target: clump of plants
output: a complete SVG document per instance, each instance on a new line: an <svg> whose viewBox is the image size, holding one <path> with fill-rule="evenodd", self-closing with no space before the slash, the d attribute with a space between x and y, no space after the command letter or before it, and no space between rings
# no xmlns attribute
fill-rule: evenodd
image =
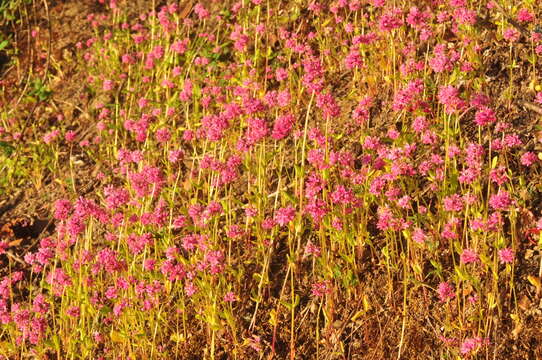
<svg viewBox="0 0 542 360"><path fill-rule="evenodd" d="M7 256L10 272L0 280L0 354L5 357L124 359L158 358L239 359L429 358L449 359L511 356L504 344L520 337L527 315L521 301L525 292L535 301L541 294L542 261L523 255L540 251L542 223L536 202L539 197L540 143L534 131L526 131L521 121L537 122L542 112L542 93L539 85L542 33L537 26L542 10L536 2L339 0L331 2L262 0L153 5L136 14L130 2L111 0L86 18L95 35L76 44L78 61L86 79L88 103L85 135L62 121L30 132L28 141L66 193L50 206L56 229L23 257L24 265ZM0 133L4 159L9 162L23 123L3 117ZM86 180L96 185L90 193L80 193L75 153L90 159L95 169ZM497 71L489 59L491 55L505 58ZM0 254L10 250L13 243L0 242ZM535 347L530 354L542 356L542 348Z"/></svg>

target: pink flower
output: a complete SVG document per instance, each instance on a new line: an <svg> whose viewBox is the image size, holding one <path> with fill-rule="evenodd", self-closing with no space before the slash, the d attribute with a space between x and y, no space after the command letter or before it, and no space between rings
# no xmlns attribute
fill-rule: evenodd
<svg viewBox="0 0 542 360"><path fill-rule="evenodd" d="M332 221L332 226L335 230L340 231L343 229L343 221L338 217L334 217Z"/></svg>
<svg viewBox="0 0 542 360"><path fill-rule="evenodd" d="M449 0L450 6L455 7L464 7L466 5L466 1L464 0Z"/></svg>
<svg viewBox="0 0 542 360"><path fill-rule="evenodd" d="M188 142L193 140L195 135L193 131L191 130L185 130L183 133L183 140Z"/></svg>
<svg viewBox="0 0 542 360"><path fill-rule="evenodd" d="M478 109L482 109L486 107L490 104L490 98L486 95L482 93L477 93L471 96L470 102L471 106L475 107Z"/></svg>
<svg viewBox="0 0 542 360"><path fill-rule="evenodd" d="M321 61L317 58L311 57L303 62L303 66L305 73L302 79L303 84L308 90L320 92L323 88L324 78L323 80L324 72L323 67Z"/></svg>
<svg viewBox="0 0 542 360"><path fill-rule="evenodd" d="M450 114L462 109L465 107L466 103L465 101L459 98L459 90L450 84L449 86L440 86L438 94L438 99L441 104L445 105L447 114Z"/></svg>
<svg viewBox="0 0 542 360"><path fill-rule="evenodd" d="M466 355L467 355L478 350L481 346L488 345L489 341L490 340L479 337L474 337L476 338L468 338L463 341L460 347L461 354Z"/></svg>
<svg viewBox="0 0 542 360"><path fill-rule="evenodd" d="M111 80L106 79L106 80L103 81L103 90L105 91L109 91L113 90L114 86L114 82Z"/></svg>
<svg viewBox="0 0 542 360"><path fill-rule="evenodd" d="M148 101L147 99L142 97L138 101L138 105L140 109L142 109L146 107L149 103L149 99Z"/></svg>
<svg viewBox="0 0 542 360"><path fill-rule="evenodd" d="M521 157L520 163L525 166L530 166L539 160L537 155L535 153L531 152L525 152Z"/></svg>
<svg viewBox="0 0 542 360"><path fill-rule="evenodd" d="M387 131L387 135L390 139L395 140L399 138L400 134L400 132L395 129L390 129Z"/></svg>
<svg viewBox="0 0 542 360"><path fill-rule="evenodd" d="M424 87L423 79L416 79L409 82L406 86L399 90L395 93L392 107L394 111L400 111L407 108L414 103L418 96L423 93Z"/></svg>
<svg viewBox="0 0 542 360"><path fill-rule="evenodd" d="M434 71L438 73L446 71L451 71L453 68L455 63L459 58L458 52L452 51L448 51L446 44L437 44L434 49L434 56L429 59L429 64Z"/></svg>
<svg viewBox="0 0 542 360"><path fill-rule="evenodd" d="M254 217L258 214L258 210L253 206L247 206L245 209L245 216L248 218Z"/></svg>
<svg viewBox="0 0 542 360"><path fill-rule="evenodd" d="M285 138L291 131L295 120L294 116L290 114L286 114L279 117L275 121L271 135L272 138L278 140Z"/></svg>
<svg viewBox="0 0 542 360"><path fill-rule="evenodd" d="M311 290L313 296L322 297L325 295L329 294L332 292L331 283L328 281L321 281L323 282L319 282L312 284Z"/></svg>
<svg viewBox="0 0 542 360"><path fill-rule="evenodd" d="M77 135L75 131L71 130L70 130L65 133L65 140L68 142L73 142L75 139Z"/></svg>
<svg viewBox="0 0 542 360"><path fill-rule="evenodd" d="M66 312L66 314L72 317L76 318L80 316L80 308L77 306L73 306L69 308L68 308Z"/></svg>
<svg viewBox="0 0 542 360"><path fill-rule="evenodd" d="M501 263L512 263L514 259L514 251L510 248L505 248L498 251L498 253L499 259Z"/></svg>
<svg viewBox="0 0 542 360"><path fill-rule="evenodd" d="M329 210L324 201L316 197L312 197L309 201L305 208L305 213L310 215L314 223L318 224L328 212Z"/></svg>
<svg viewBox="0 0 542 360"><path fill-rule="evenodd" d="M428 123L425 116L417 116L413 121L411 126L414 132L415 131L416 133L420 133L427 129L428 125Z"/></svg>
<svg viewBox="0 0 542 360"><path fill-rule="evenodd" d="M534 17L532 13L528 10L524 8L523 8L519 10L517 16L517 20L521 22L532 22L534 19Z"/></svg>
<svg viewBox="0 0 542 360"><path fill-rule="evenodd" d="M134 57L129 54L123 54L121 58L121 62L125 64L135 64L136 61Z"/></svg>
<svg viewBox="0 0 542 360"><path fill-rule="evenodd" d="M165 143L169 141L171 137L171 135L170 131L166 128L160 128L162 129L158 129L155 133L156 140L161 143Z"/></svg>
<svg viewBox="0 0 542 360"><path fill-rule="evenodd" d="M511 206L513 202L508 192L502 190L495 194L494 194L490 197L489 204L494 210L505 210Z"/></svg>
<svg viewBox="0 0 542 360"><path fill-rule="evenodd" d="M411 199L411 197L407 195L405 195L399 199L398 200L397 202L398 206L404 209L410 209L411 207L410 203Z"/></svg>
<svg viewBox="0 0 542 360"><path fill-rule="evenodd" d="M104 187L105 199L108 209L115 209L127 203L130 199L130 194L126 189L122 188L116 188L111 185Z"/></svg>
<svg viewBox="0 0 542 360"><path fill-rule="evenodd" d="M144 269L147 271L153 271L156 264L156 260L152 259L146 259L143 264Z"/></svg>
<svg viewBox="0 0 542 360"><path fill-rule="evenodd" d="M118 295L118 292L116 287L114 286L109 286L106 290L104 294L107 299L116 299Z"/></svg>
<svg viewBox="0 0 542 360"><path fill-rule="evenodd" d="M168 161L172 163L175 163L183 159L184 155L184 151L180 149L176 149L178 150L170 150L168 154Z"/></svg>
<svg viewBox="0 0 542 360"><path fill-rule="evenodd" d="M262 351L261 342L261 337L256 335L252 335L252 338L247 339L247 341L249 345L253 350L257 352L261 352Z"/></svg>
<svg viewBox="0 0 542 360"><path fill-rule="evenodd" d="M230 238L234 239L238 239L242 237L245 233L241 226L234 224L233 226L232 224L226 232L226 235Z"/></svg>
<svg viewBox="0 0 542 360"><path fill-rule="evenodd" d="M511 42L515 42L519 40L521 34L520 33L518 30L512 27L510 27L505 30L503 34L504 39L509 41Z"/></svg>
<svg viewBox="0 0 542 360"><path fill-rule="evenodd" d="M479 126L483 126L496 122L496 118L495 114L493 110L487 107L484 107L476 112L475 117L475 123Z"/></svg>
<svg viewBox="0 0 542 360"><path fill-rule="evenodd" d="M185 285L184 289L187 296L189 296L189 297L193 295L197 292L198 289L197 288L192 282L187 282Z"/></svg>
<svg viewBox="0 0 542 360"><path fill-rule="evenodd" d="M304 250L304 254L303 256L304 258L310 255L314 256L315 257L319 257L321 253L321 252L320 248L316 245L312 243L313 242L309 240L306 245Z"/></svg>
<svg viewBox="0 0 542 360"><path fill-rule="evenodd" d="M9 242L5 241L0 241L0 255L5 253L6 250L10 247ZM27 256L30 256L33 260L33 254L29 253L27 253L24 258L27 263L32 264L32 261L27 260Z"/></svg>
<svg viewBox="0 0 542 360"><path fill-rule="evenodd" d="M441 302L445 302L455 297L455 291L453 286L447 282L444 282L440 283L437 290L439 298Z"/></svg>
<svg viewBox="0 0 542 360"><path fill-rule="evenodd" d="M453 194L443 199L443 203L445 211L449 211L451 212L455 211L457 212L462 210L463 208L463 200L461 196L457 194Z"/></svg>
<svg viewBox="0 0 542 360"><path fill-rule="evenodd" d="M290 222L294 219L296 213L295 208L294 208L290 206L282 208L281 208L276 211L274 219L281 226L283 226Z"/></svg>
<svg viewBox="0 0 542 360"><path fill-rule="evenodd" d="M497 167L491 170L489 176L492 182L495 182L496 184L501 185L508 181L508 178L507 174L506 167L502 166Z"/></svg>
<svg viewBox="0 0 542 360"><path fill-rule="evenodd" d="M227 302L232 302L237 301L237 297L231 290L224 295L224 301Z"/></svg>
<svg viewBox="0 0 542 360"><path fill-rule="evenodd" d="M128 307L128 301L127 299L123 299L113 307L113 314L117 317L119 317L124 309L124 308Z"/></svg>
<svg viewBox="0 0 542 360"><path fill-rule="evenodd" d="M272 218L267 218L263 220L261 225L264 230L270 230L278 223Z"/></svg>
<svg viewBox="0 0 542 360"><path fill-rule="evenodd" d="M54 140L60 133L61 132L57 129L56 129L44 135L43 140L45 144L49 144L54 141Z"/></svg>
<svg viewBox="0 0 542 360"><path fill-rule="evenodd" d="M54 218L58 220L66 220L73 209L72 205L70 201L66 199L60 199L56 201L55 205L55 209Z"/></svg>
<svg viewBox="0 0 542 360"><path fill-rule="evenodd" d="M289 105L291 101L291 96L289 91L287 90L282 90L284 91L279 91L277 95L277 102L278 106L283 107L285 107Z"/></svg>
<svg viewBox="0 0 542 360"><path fill-rule="evenodd" d="M363 61L359 52L357 49L352 49L345 58L344 62L346 67L347 68L351 70L357 67L361 67L363 65Z"/></svg>
<svg viewBox="0 0 542 360"><path fill-rule="evenodd" d="M189 39L187 38L183 39L185 40L179 40L171 44L170 49L177 53L178 54L183 54L187 49L187 47L189 43Z"/></svg>
<svg viewBox="0 0 542 360"><path fill-rule="evenodd" d="M194 5L194 11L199 18L201 19L205 19L209 17L211 15L207 9L205 9L201 3L197 3L195 7Z"/></svg>
<svg viewBox="0 0 542 360"><path fill-rule="evenodd" d="M335 189L330 195L332 203L336 203L346 205L353 202L354 200L354 195L352 190L351 189L347 189L346 187L342 185L338 185Z"/></svg>
<svg viewBox="0 0 542 360"><path fill-rule="evenodd" d="M282 68L277 68L275 72L275 77L278 82L281 82L287 79L288 77L288 72L286 69Z"/></svg>
<svg viewBox="0 0 542 360"><path fill-rule="evenodd" d="M419 228L415 228L412 234L412 239L417 243L422 244L427 240L427 236L423 230Z"/></svg>
<svg viewBox="0 0 542 360"><path fill-rule="evenodd" d="M46 298L43 294L39 294L34 298L33 303L33 311L37 313L45 314L48 310L50 306Z"/></svg>
<svg viewBox="0 0 542 360"><path fill-rule="evenodd" d="M160 193L161 189L165 182L163 175L160 169L155 167L149 166L145 166L142 171L138 173L134 173L130 174L129 179L132 187L136 193L138 197L144 197L151 194L155 196Z"/></svg>
<svg viewBox="0 0 542 360"><path fill-rule="evenodd" d="M393 8L388 11L384 12L379 19L378 24L381 31L390 31L403 25L402 14L402 10L398 8Z"/></svg>
<svg viewBox="0 0 542 360"><path fill-rule="evenodd" d="M542 104L542 92L539 92L536 94L535 101L536 102L540 104Z"/></svg>
<svg viewBox="0 0 542 360"><path fill-rule="evenodd" d="M316 99L316 105L321 109L323 114L325 118L330 117L335 117L339 116L341 111L334 97L329 93L319 93Z"/></svg>
<svg viewBox="0 0 542 360"><path fill-rule="evenodd" d="M371 96L366 96L360 100L357 106L353 111L352 113L352 117L356 120L358 124L362 125L363 123L369 119L370 113L370 108L371 108L373 104L373 100Z"/></svg>
<svg viewBox="0 0 542 360"><path fill-rule="evenodd" d="M460 24L466 24L473 25L476 23L477 13L475 10L471 10L464 7L460 7L456 9L455 8L454 15L453 15L456 21Z"/></svg>
<svg viewBox="0 0 542 360"><path fill-rule="evenodd" d="M477 262L479 261L479 257L477 253L474 250L470 249L464 249L460 257L460 259L461 263L466 264Z"/></svg>
<svg viewBox="0 0 542 360"><path fill-rule="evenodd" d="M420 11L417 7L413 6L415 7L411 7L409 13L407 17L407 23L413 27L416 28L421 28L425 25L426 25L427 20L431 17L430 13Z"/></svg>

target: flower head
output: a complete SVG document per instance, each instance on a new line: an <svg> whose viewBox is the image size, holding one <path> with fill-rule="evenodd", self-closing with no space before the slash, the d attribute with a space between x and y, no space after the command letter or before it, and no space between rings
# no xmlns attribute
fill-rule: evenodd
<svg viewBox="0 0 542 360"><path fill-rule="evenodd" d="M474 250L470 249L464 249L460 257L460 259L461 263L466 264L477 262L479 261L479 257L477 253Z"/></svg>
<svg viewBox="0 0 542 360"><path fill-rule="evenodd" d="M289 206L287 207L281 208L277 210L275 216L275 220L280 226L284 226L285 225L294 219L296 213L295 208Z"/></svg>
<svg viewBox="0 0 542 360"><path fill-rule="evenodd" d="M501 190L496 194L492 195L489 200L489 205L495 210L505 210L509 208L512 204L513 202L508 192Z"/></svg>
<svg viewBox="0 0 542 360"><path fill-rule="evenodd" d="M503 263L512 263L514 259L514 251L510 248L505 248L500 250L499 250L498 254L500 262Z"/></svg>
<svg viewBox="0 0 542 360"><path fill-rule="evenodd" d="M440 283L437 290L439 298L441 302L445 302L455 297L455 291L453 286L447 282L444 282Z"/></svg>
<svg viewBox="0 0 542 360"><path fill-rule="evenodd" d="M505 39L511 42L515 42L519 40L521 34L520 33L518 30L512 27L510 27L505 30L503 34L504 39Z"/></svg>

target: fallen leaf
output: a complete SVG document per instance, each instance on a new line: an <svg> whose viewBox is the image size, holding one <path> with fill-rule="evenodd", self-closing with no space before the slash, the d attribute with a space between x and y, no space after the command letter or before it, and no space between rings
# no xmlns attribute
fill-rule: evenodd
<svg viewBox="0 0 542 360"><path fill-rule="evenodd" d="M542 290L542 283L539 277L528 275L528 280L536 289L536 295L538 296L541 294Z"/></svg>
<svg viewBox="0 0 542 360"><path fill-rule="evenodd" d="M22 239L18 239L14 240L10 242L9 242L8 246L10 247L14 247L20 245L22 241Z"/></svg>
<svg viewBox="0 0 542 360"><path fill-rule="evenodd" d="M523 294L518 303L518 307L519 306L521 310L526 311L530 308L531 304L531 302L527 295Z"/></svg>

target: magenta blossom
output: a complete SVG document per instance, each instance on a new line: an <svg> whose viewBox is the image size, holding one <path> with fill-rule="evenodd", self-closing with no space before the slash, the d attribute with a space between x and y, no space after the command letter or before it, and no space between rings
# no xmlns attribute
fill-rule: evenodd
<svg viewBox="0 0 542 360"><path fill-rule="evenodd" d="M440 283L437 290L439 298L441 302L445 302L455 297L455 291L453 286L447 282L444 282Z"/></svg>
<svg viewBox="0 0 542 360"><path fill-rule="evenodd" d="M509 41L511 42L515 42L519 40L521 34L520 33L518 30L512 27L510 27L505 30L503 34L504 39Z"/></svg>
<svg viewBox="0 0 542 360"><path fill-rule="evenodd" d="M464 249L460 257L460 259L461 263L465 264L474 263L479 261L479 257L477 253L474 250L470 249Z"/></svg>
<svg viewBox="0 0 542 360"><path fill-rule="evenodd" d="M512 263L514 259L514 251L510 248L505 248L498 251L498 254L500 262L504 264L507 263Z"/></svg>
<svg viewBox="0 0 542 360"><path fill-rule="evenodd" d="M489 108L485 107L476 112L475 116L475 120L476 125L481 126L483 126L491 124L496 122L496 116L493 110Z"/></svg>
<svg viewBox="0 0 542 360"><path fill-rule="evenodd" d="M325 295L330 294L332 291L331 283L328 281L321 281L323 282L319 282L312 284L312 294L313 296L322 297Z"/></svg>
<svg viewBox="0 0 542 360"><path fill-rule="evenodd" d="M491 196L489 201L489 205L495 210L506 210L513 204L513 200L510 197L509 193L501 190L498 193Z"/></svg>
<svg viewBox="0 0 542 360"><path fill-rule="evenodd" d="M295 215L296 212L294 208L290 206L282 208L281 208L276 211L275 216L275 221L281 226L283 226L290 222L294 219Z"/></svg>
<svg viewBox="0 0 542 360"><path fill-rule="evenodd" d="M490 340L479 337L476 337L472 338L468 338L463 341L460 347L461 354L466 355L470 354L477 351L479 348L489 343L489 341Z"/></svg>

